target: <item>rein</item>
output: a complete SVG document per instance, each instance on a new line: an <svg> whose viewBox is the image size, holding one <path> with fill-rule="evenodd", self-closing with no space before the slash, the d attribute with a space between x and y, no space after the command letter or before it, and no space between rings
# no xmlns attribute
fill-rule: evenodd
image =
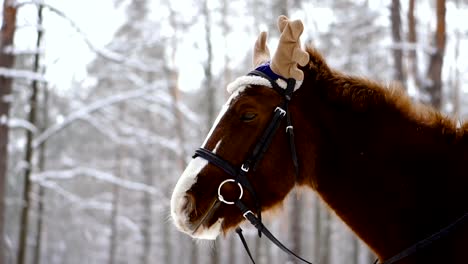
<svg viewBox="0 0 468 264"><path fill-rule="evenodd" d="M288 138L292 160L294 165L296 178L299 174L298 160L294 140L294 135L288 106L292 96L296 82L295 79L290 78L286 80L287 84L286 89L281 88L268 74L258 70L254 70L248 74L262 77L269 81L273 89L283 97L283 101L281 105L275 108L273 116L269 124L264 131L258 142L253 149L249 157L245 159L240 168L233 166L232 164L213 152L204 148L200 148L196 150L193 158L200 157L204 159L223 170L233 178L222 181L218 188L218 199L208 214L217 209L220 203L224 203L228 205L235 205L241 212L244 218L248 220L258 231L259 238L263 234L273 243L282 250L292 256L305 263L312 264L312 263L297 255L278 240L264 225L262 221L261 210L261 203L253 187L246 176L251 169L254 171L271 143L272 140L284 117L286 117L286 131L289 136ZM447 235L462 223L468 219L468 213L465 213L462 217L456 220L449 225L428 237L416 243L390 258L381 263L377 259L373 264L393 264L407 257L428 246L434 242ZM223 185L228 183L235 184L239 187L240 193L236 201L227 201L222 194L222 189ZM244 194L244 188L252 195L255 205L254 214L241 200ZM236 231L251 261L255 264L255 262L244 237L241 228L237 226Z"/></svg>
<svg viewBox="0 0 468 264"><path fill-rule="evenodd" d="M373 264L392 264L397 262L402 259L407 257L428 246L434 242L446 236L447 235L462 223L468 219L468 212L447 226L437 232L422 240L421 240L397 254L381 263L378 262L378 258Z"/></svg>

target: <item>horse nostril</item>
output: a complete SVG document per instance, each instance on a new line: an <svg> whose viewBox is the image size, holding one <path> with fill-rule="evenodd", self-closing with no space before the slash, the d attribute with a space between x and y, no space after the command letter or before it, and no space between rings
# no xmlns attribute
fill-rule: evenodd
<svg viewBox="0 0 468 264"><path fill-rule="evenodd" d="M195 204L195 200L192 194L185 194L183 198L184 200L183 204L181 208L189 217L191 217L195 216L195 208L196 210Z"/></svg>

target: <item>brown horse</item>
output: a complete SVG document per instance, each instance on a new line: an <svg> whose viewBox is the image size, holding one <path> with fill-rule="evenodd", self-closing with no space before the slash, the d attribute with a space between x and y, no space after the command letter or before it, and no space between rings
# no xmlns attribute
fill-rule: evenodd
<svg viewBox="0 0 468 264"><path fill-rule="evenodd" d="M286 121L282 122L257 168L245 173L261 205L261 211L267 211L281 204L289 192L296 186L307 186L314 190L333 211L377 254L380 260L385 260L447 226L468 212L468 124L464 123L460 125L430 107L414 103L399 87L385 86L364 78L349 76L331 69L317 50L309 46L306 50L310 60L301 68L304 82L294 92L289 104L289 114L293 124L300 173L296 175L287 138ZM282 97L270 85L259 78L236 89L222 109L211 131L203 144L203 148L209 150L235 166L240 166L252 150L271 120L273 111L282 102ZM238 226L245 219L235 206L224 204L212 208L218 199L218 188L223 181L232 177L220 168L200 157L196 157L190 163L177 184L171 200L171 213L176 226L182 231L196 238L211 239ZM443 237L397 263L468 263L468 221ZM224 184L222 193L225 200L235 200L240 194L236 184ZM241 201L254 211L256 199L245 189ZM255 49L266 49L263 33Z"/></svg>

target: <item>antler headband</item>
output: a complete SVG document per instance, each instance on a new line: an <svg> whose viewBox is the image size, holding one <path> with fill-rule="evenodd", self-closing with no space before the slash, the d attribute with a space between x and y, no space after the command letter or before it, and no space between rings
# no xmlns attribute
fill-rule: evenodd
<svg viewBox="0 0 468 264"><path fill-rule="evenodd" d="M269 50L266 44L266 40L267 36L266 32L261 32L256 41L254 48L253 63L257 70L265 74L270 78L276 81L280 87L285 88L287 79L292 78L296 80L296 85L295 89L299 88L304 78L304 74L298 67L298 65L303 66L307 64L309 60L309 54L302 50L300 45L299 38L303 31L303 23L299 20L290 21L285 15L278 18L278 28L281 33L277 50L270 62ZM270 81L258 76L243 76L228 85L228 91L232 93L234 90L247 85L263 85L271 87Z"/></svg>

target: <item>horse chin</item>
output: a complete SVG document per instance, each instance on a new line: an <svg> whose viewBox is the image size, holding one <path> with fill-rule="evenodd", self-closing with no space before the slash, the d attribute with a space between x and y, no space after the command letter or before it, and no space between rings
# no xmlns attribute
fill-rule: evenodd
<svg viewBox="0 0 468 264"><path fill-rule="evenodd" d="M223 222L223 218L217 219L214 223L207 227L206 224L201 222L199 223L190 223L187 217L183 217L173 217L174 223L178 230L196 239L214 240L223 232L222 228Z"/></svg>
<svg viewBox="0 0 468 264"><path fill-rule="evenodd" d="M199 239L210 240L214 240L223 232L222 229L223 218L219 218L217 221L210 226L209 227L201 226L194 231L194 232L188 234L194 238Z"/></svg>

